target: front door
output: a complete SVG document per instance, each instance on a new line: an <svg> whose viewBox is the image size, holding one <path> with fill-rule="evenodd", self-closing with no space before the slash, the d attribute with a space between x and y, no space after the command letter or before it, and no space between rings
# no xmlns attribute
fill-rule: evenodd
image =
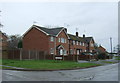
<svg viewBox="0 0 120 83"><path fill-rule="evenodd" d="M79 55L79 50L77 50L77 55Z"/></svg>
<svg viewBox="0 0 120 83"><path fill-rule="evenodd" d="M60 49L60 55L63 55L63 49Z"/></svg>

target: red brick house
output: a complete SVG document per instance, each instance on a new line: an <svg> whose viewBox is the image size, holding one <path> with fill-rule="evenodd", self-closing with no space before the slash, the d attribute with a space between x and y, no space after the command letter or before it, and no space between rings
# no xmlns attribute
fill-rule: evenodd
<svg viewBox="0 0 120 83"><path fill-rule="evenodd" d="M80 55L78 54L85 52L83 53L88 52L92 52L90 53L94 52L95 49L94 44L95 43L93 38L91 37L85 37L85 35L82 36L84 37L79 37L78 34L78 32L76 32L76 35L74 35L68 34L70 38L69 40L70 42L70 54L75 54Z"/></svg>
<svg viewBox="0 0 120 83"><path fill-rule="evenodd" d="M8 44L7 39L8 41L8 38L6 34L1 32L0 30L0 50L7 50Z"/></svg>
<svg viewBox="0 0 120 83"><path fill-rule="evenodd" d="M80 53L85 52L93 52L95 48L94 47L94 43L95 43L93 38L91 37L85 37L85 35L82 36L84 37L79 37L78 34L78 32L76 32L76 35L69 34L67 33L67 29L63 27L53 28L47 28L34 25L23 35L23 49L28 50L38 50L46 52L48 54L60 55L75 54L79 55Z"/></svg>
<svg viewBox="0 0 120 83"><path fill-rule="evenodd" d="M106 53L106 49L102 46L100 45L98 48L100 52L105 53Z"/></svg>
<svg viewBox="0 0 120 83"><path fill-rule="evenodd" d="M34 25L23 35L23 49L28 50L38 50L46 52L48 54L63 55L67 55L69 52L69 40L68 42L69 36L67 34L66 29L62 27L54 28L47 28Z"/></svg>

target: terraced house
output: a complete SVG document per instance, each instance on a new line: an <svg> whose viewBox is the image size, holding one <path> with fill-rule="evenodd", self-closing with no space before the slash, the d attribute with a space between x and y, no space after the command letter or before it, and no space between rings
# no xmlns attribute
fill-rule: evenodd
<svg viewBox="0 0 120 83"><path fill-rule="evenodd" d="M26 50L36 50L43 51L47 54L61 55L76 54L78 55L84 52L94 52L94 42L95 44L93 37L85 37L85 35L84 35L81 37L80 38L77 31L75 35L69 34L67 33L67 29L63 27L52 28L48 28L42 27L35 25L33 25L29 30L24 33L23 38L23 49Z"/></svg>

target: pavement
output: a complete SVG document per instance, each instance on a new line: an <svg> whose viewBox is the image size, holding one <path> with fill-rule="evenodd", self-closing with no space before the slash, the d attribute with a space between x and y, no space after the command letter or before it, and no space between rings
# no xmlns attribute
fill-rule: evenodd
<svg viewBox="0 0 120 83"><path fill-rule="evenodd" d="M118 81L118 63L114 64L105 65L91 68L82 69L70 70L51 71L22 71L6 70L2 70L2 80L5 81Z"/></svg>
<svg viewBox="0 0 120 83"><path fill-rule="evenodd" d="M101 60L95 61L97 60L90 61L80 60L77 62L82 63L95 63L105 65L109 64L110 63L105 63L102 61L108 61L116 63L120 62L119 61L114 59L107 59L105 60Z"/></svg>

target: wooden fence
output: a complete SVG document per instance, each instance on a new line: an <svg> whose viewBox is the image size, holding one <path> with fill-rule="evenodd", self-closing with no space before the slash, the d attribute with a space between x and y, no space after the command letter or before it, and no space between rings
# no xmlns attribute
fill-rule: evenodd
<svg viewBox="0 0 120 83"><path fill-rule="evenodd" d="M8 50L6 51L8 56L5 58L9 59L13 59L26 60L33 60L31 59L38 60L64 60L71 61L86 60L97 59L97 55L49 55L47 54L43 51L29 50L22 50L18 49L16 50Z"/></svg>
<svg viewBox="0 0 120 83"><path fill-rule="evenodd" d="M53 59L53 56L51 55L46 55L44 51L28 50L8 50L8 59L18 59L23 60L28 59L29 60L33 59L38 60Z"/></svg>
<svg viewBox="0 0 120 83"><path fill-rule="evenodd" d="M8 55L8 59L13 59L26 60L33 60L31 59L38 60L61 60L74 61L78 61L78 56L76 55L65 55L67 56L61 55L49 55L47 54L43 51L29 50L9 50L7 51Z"/></svg>

